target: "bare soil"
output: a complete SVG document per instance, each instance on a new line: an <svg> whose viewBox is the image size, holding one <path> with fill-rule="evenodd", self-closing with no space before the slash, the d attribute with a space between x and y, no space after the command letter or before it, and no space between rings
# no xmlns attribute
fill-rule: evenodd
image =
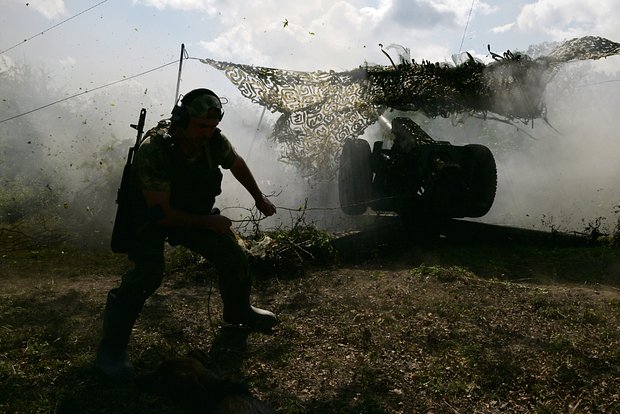
<svg viewBox="0 0 620 414"><path fill-rule="evenodd" d="M134 329L129 353L139 373L153 370L161 360L199 350L208 355L210 368L221 376L245 382L254 394L281 413L620 413L620 255L617 247L564 240L529 232L504 233L488 226L483 240L473 235L485 233L466 227L438 239L413 239L392 229L355 234L338 240L338 260L320 263L307 260L296 267L255 265L254 304L277 312L282 321L270 335L222 325L220 297L209 265L185 263L171 250L166 281L146 305ZM166 398L139 391L132 381L115 382L104 379L92 365L106 293L131 265L124 257L105 252L86 252L66 247L4 253L0 266L0 413L181 413L180 408Z"/></svg>

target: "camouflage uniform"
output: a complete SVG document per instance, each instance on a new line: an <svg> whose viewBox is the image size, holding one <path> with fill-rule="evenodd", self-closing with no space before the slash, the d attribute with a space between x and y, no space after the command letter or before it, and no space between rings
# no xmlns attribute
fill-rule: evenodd
<svg viewBox="0 0 620 414"><path fill-rule="evenodd" d="M210 214L215 201L215 197L221 193L222 174L219 167L229 170L237 155L231 144L219 130L208 140L200 154L192 159L186 157L168 134L169 122L163 121L146 133L145 138L136 155L134 162L133 186L138 191L146 190L170 192L171 207L195 214ZM124 275L118 293L124 297L143 303L161 284L164 272L164 244L166 240L173 245L183 245L213 262L222 278L228 278L238 282L242 281L249 277L247 273L247 257L237 243L234 234L230 232L220 235L208 230L175 230L167 229L154 223L159 214L156 210L144 210L136 214L139 229L135 243L129 254L129 258L135 262L135 268Z"/></svg>
<svg viewBox="0 0 620 414"><path fill-rule="evenodd" d="M189 158L168 133L170 122L163 121L148 132L133 159L130 188L125 205L131 213L127 220L132 225L127 238L129 258L135 263L135 268L123 275L120 287L109 290L103 317L103 335L97 349L97 365L108 377L125 378L133 374L133 367L128 357L127 350L132 328L145 302L161 284L164 273L164 242L183 245L211 261L218 270L220 293L223 303L223 321L259 330L270 330L278 321L274 313L250 305L251 283L246 256L230 230L222 234L204 228L184 230L174 229L158 224L165 214L161 206L148 207L142 191L170 193L170 208L194 215L211 215L216 196L220 194L222 175L219 167L230 169L238 158L233 147L217 128L205 137L204 144ZM181 128L186 128L191 117L220 122L223 115L221 100L209 89L196 89L187 94L173 110L171 120ZM244 163L240 163L241 183L259 191Z"/></svg>

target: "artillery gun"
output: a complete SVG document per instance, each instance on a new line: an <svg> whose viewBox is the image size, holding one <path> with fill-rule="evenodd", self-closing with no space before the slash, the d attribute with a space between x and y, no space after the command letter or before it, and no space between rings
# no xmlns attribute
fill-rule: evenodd
<svg viewBox="0 0 620 414"><path fill-rule="evenodd" d="M401 117L394 118L391 122L382 116L380 120L393 136L393 142L390 148L386 139L374 143L372 150L368 141L358 138L345 140L339 162L339 198L342 211L350 215L359 215L365 213L369 207L376 212L394 212L403 217L415 220L482 217L489 211L495 198L497 183L497 171L493 154L487 147L477 144L458 146L445 141L436 141L409 118Z"/></svg>

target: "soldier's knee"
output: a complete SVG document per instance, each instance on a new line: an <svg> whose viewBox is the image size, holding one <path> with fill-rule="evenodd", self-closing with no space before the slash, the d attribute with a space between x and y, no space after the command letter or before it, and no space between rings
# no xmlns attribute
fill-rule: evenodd
<svg viewBox="0 0 620 414"><path fill-rule="evenodd" d="M222 236L221 239L220 248L226 252L229 256L237 258L240 260L247 262L247 257L243 249L237 240L236 236L231 233Z"/></svg>
<svg viewBox="0 0 620 414"><path fill-rule="evenodd" d="M145 302L162 284L164 273L164 264L163 260L152 260L152 261L137 263L135 268L126 274L123 278L120 289L125 296L135 301Z"/></svg>
<svg viewBox="0 0 620 414"><path fill-rule="evenodd" d="M144 278L143 287L143 295L147 298L151 296L161 285L163 280L164 274L164 263L163 262L159 263L153 263L148 265L143 271L149 275Z"/></svg>
<svg viewBox="0 0 620 414"><path fill-rule="evenodd" d="M217 256L213 258L216 266L220 274L227 278L240 279L244 279L247 277L249 264L248 258L245 252L238 243L234 235L223 235L219 241L219 247Z"/></svg>

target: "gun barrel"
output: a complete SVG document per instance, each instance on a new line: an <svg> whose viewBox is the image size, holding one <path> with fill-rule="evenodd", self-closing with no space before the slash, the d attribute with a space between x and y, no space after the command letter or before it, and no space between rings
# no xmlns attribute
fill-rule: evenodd
<svg viewBox="0 0 620 414"><path fill-rule="evenodd" d="M145 123L146 113L147 112L145 108L142 108L140 112L138 124L130 124L130 128L131 127L137 130L137 133L135 145L129 149L127 160L127 166L133 162L133 157L135 153L138 149L141 143Z"/></svg>
<svg viewBox="0 0 620 414"><path fill-rule="evenodd" d="M383 115L382 114L379 118L379 120L380 124L388 130L388 132L391 132L392 130L392 123Z"/></svg>
<svg viewBox="0 0 620 414"><path fill-rule="evenodd" d="M146 112L147 112L145 108L142 108L140 112L138 127L138 133L141 134L143 133L144 123L145 125Z"/></svg>

